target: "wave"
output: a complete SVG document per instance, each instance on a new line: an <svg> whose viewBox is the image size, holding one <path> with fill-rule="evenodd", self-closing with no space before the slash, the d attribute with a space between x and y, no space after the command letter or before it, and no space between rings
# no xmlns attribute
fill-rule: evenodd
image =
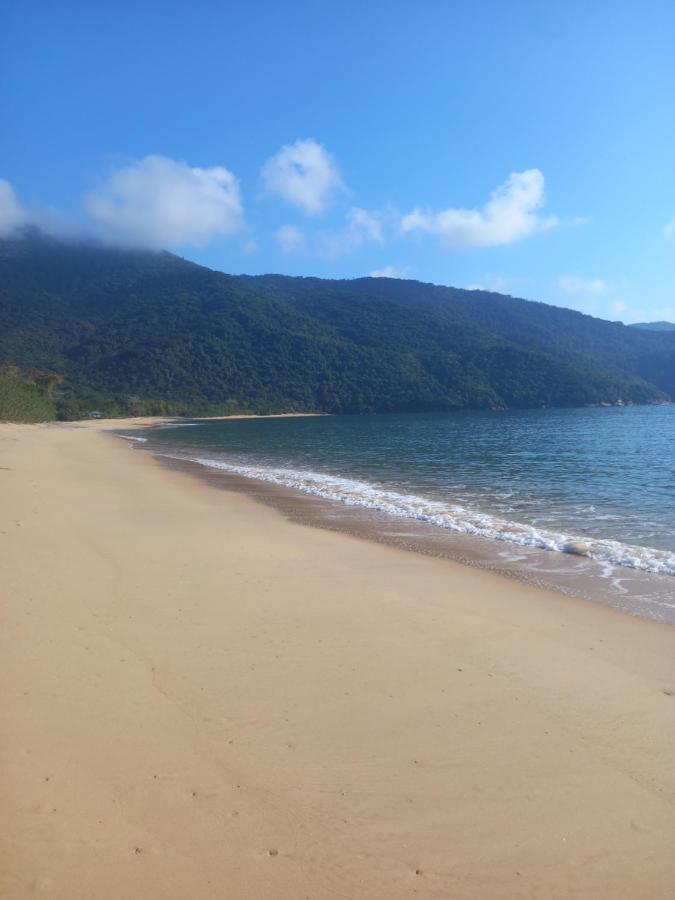
<svg viewBox="0 0 675 900"><path fill-rule="evenodd" d="M652 573L675 576L675 552L625 544L613 540L573 536L509 520L454 504L450 504L411 494L403 494L372 484L334 475L309 471L232 463L217 459L201 457L179 457L172 454L160 454L174 458L184 458L206 467L219 469L243 477L267 482L349 505L377 510L393 516L421 521L458 533L482 537L527 547L559 552L588 558L605 565L627 567Z"/></svg>
<svg viewBox="0 0 675 900"><path fill-rule="evenodd" d="M119 435L120 438L134 442L142 443L146 443L148 439L143 437L120 434Z"/></svg>

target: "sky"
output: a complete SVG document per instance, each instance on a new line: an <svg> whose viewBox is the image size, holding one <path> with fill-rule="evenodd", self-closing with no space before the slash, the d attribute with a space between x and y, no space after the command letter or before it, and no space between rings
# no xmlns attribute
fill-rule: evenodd
<svg viewBox="0 0 675 900"><path fill-rule="evenodd" d="M675 7L673 0L532 2L528 0L304 2L149 2L35 2L6 4L0 36L0 235L10 235L29 223L60 234L85 234L116 243L165 248L215 269L236 273L276 273L343 278L379 275L491 290L548 302L622 322L675 320Z"/></svg>

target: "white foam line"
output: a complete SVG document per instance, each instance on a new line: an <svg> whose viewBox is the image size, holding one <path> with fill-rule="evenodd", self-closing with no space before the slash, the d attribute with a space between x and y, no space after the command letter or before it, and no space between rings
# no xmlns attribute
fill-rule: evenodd
<svg viewBox="0 0 675 900"><path fill-rule="evenodd" d="M179 457L172 454L160 454L174 458L186 458L205 467L220 469L237 475L296 489L322 498L339 501L347 505L375 509L400 518L416 519L455 532L483 537L529 547L586 557L609 566L622 566L653 573L675 576L675 553L663 550L629 545L613 540L571 536L504 519L456 505L448 504L415 495L397 493L363 482L316 472L229 463L221 460L202 457Z"/></svg>

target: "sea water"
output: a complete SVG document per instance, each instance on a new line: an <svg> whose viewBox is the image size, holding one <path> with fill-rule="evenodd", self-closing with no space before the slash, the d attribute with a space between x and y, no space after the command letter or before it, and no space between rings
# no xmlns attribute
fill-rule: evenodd
<svg viewBox="0 0 675 900"><path fill-rule="evenodd" d="M389 532L391 523L426 526L417 536L432 538L436 553L443 543L448 555L462 556L517 576L615 605L641 615L675 623L675 405L573 409L253 419L189 423L147 430L138 446L166 457L189 460L203 467L313 496L335 505L379 513L373 526Z"/></svg>

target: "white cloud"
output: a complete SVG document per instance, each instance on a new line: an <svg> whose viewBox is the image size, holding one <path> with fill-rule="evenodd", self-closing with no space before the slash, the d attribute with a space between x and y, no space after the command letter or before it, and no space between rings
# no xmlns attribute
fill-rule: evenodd
<svg viewBox="0 0 675 900"><path fill-rule="evenodd" d="M605 282L600 279L587 278L569 274L561 276L558 280L558 287L567 294L587 294L598 295L604 292L606 288Z"/></svg>
<svg viewBox="0 0 675 900"><path fill-rule="evenodd" d="M336 191L345 190L338 168L323 146L312 139L307 139L284 146L279 152L268 160L262 170L262 177L267 191L278 195L312 215L323 212L329 205Z"/></svg>
<svg viewBox="0 0 675 900"><path fill-rule="evenodd" d="M335 259L369 243L384 245L384 239L382 225L382 213L354 207L347 212L345 226L338 231L321 233L319 241L319 255L331 259Z"/></svg>
<svg viewBox="0 0 675 900"><path fill-rule="evenodd" d="M401 218L401 231L405 233L420 231L438 235L449 248L469 247L486 247L510 244L529 237L538 232L554 227L559 222L556 217L541 217L538 212L544 203L544 176L539 169L532 169L519 173L512 173L504 184L493 192L490 199L481 210L452 208L438 212L416 209Z"/></svg>
<svg viewBox="0 0 675 900"><path fill-rule="evenodd" d="M10 183L4 179L0 179L0 237L9 235L18 228L24 225L28 224L29 219L28 214L19 202L13 189Z"/></svg>
<svg viewBox="0 0 675 900"><path fill-rule="evenodd" d="M44 233L64 239L76 239L86 237L86 232L79 223L70 221L57 210L52 208L27 209L20 203L12 186L8 181L0 179L0 237L11 237L18 229L29 226L37 228Z"/></svg>
<svg viewBox="0 0 675 900"><path fill-rule="evenodd" d="M375 278L383 278L406 279L412 271L411 266L404 266L398 267L391 265L387 265L382 268L369 271L369 276Z"/></svg>
<svg viewBox="0 0 675 900"><path fill-rule="evenodd" d="M285 225L278 229L275 235L277 241L282 250L287 253L303 250L305 249L305 239L303 234L297 227L290 225Z"/></svg>
<svg viewBox="0 0 675 900"><path fill-rule="evenodd" d="M520 277L512 277L490 274L485 274L482 281L469 283L464 289L469 290L503 293L508 293L513 290L518 290L523 291L527 285L527 279Z"/></svg>
<svg viewBox="0 0 675 900"><path fill-rule="evenodd" d="M610 309L613 314L619 315L627 310L627 304L622 300L618 299L610 302Z"/></svg>
<svg viewBox="0 0 675 900"><path fill-rule="evenodd" d="M372 212L358 207L354 207L347 213L347 227L350 232L359 239L360 242L371 241L381 245L384 241L382 231L381 215L377 212Z"/></svg>
<svg viewBox="0 0 675 900"><path fill-rule="evenodd" d="M107 235L120 240L152 246L203 245L216 235L227 235L240 229L243 223L242 208L238 183L235 177L224 167L198 168L158 155L150 155L137 162L117 170L96 190L85 196L85 208Z"/></svg>
<svg viewBox="0 0 675 900"><path fill-rule="evenodd" d="M664 238L669 239L675 237L675 217L665 225L663 229Z"/></svg>

